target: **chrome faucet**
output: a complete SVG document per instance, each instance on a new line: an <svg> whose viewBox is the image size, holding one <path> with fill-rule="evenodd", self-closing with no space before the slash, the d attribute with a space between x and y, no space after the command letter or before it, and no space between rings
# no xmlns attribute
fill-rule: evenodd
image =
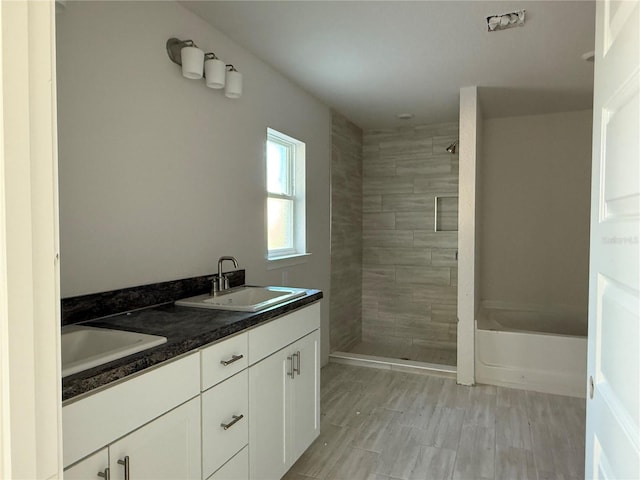
<svg viewBox="0 0 640 480"><path fill-rule="evenodd" d="M212 295L216 296L216 294L225 290L229 289L229 279L223 275L222 270L222 265L225 260L233 262L234 268L238 269L238 263L235 257L231 256L221 256L218 261L218 274L217 278L214 277L212 288Z"/></svg>

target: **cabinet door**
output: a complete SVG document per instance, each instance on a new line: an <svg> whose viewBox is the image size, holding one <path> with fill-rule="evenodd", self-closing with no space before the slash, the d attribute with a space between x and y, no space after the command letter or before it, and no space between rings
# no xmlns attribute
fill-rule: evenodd
<svg viewBox="0 0 640 480"><path fill-rule="evenodd" d="M319 344L320 338L319 329L299 340L291 346L291 352L294 356L295 375L292 381L287 384L290 389L290 418L291 438L289 454L289 467L293 464L311 444L319 434L320 415L319 390L320 384L319 373Z"/></svg>
<svg viewBox="0 0 640 480"><path fill-rule="evenodd" d="M197 397L154 420L109 446L111 480L124 480L124 466L117 462L128 457L130 473L129 478L137 480L157 480L170 479L199 480L201 476L201 458L200 397Z"/></svg>
<svg viewBox="0 0 640 480"><path fill-rule="evenodd" d="M105 470L108 466L108 450L106 447L101 450L77 463L64 471L64 480L99 480L105 476L101 477L97 474L99 473L105 474Z"/></svg>
<svg viewBox="0 0 640 480"><path fill-rule="evenodd" d="M249 438L250 478L255 480L270 479L280 479L286 472L288 468L285 448L287 444L286 439L286 392L285 385L290 379L290 364L287 360L287 352L281 350L249 368Z"/></svg>

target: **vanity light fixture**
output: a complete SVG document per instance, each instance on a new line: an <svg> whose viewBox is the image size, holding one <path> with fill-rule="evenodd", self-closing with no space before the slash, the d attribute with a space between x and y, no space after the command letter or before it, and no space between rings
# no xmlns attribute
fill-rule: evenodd
<svg viewBox="0 0 640 480"><path fill-rule="evenodd" d="M239 98L242 94L242 75L232 64L227 64L216 56L213 52L205 53L191 40L187 40L183 41L172 37L166 42L166 49L170 60L182 67L183 76L190 79L200 79L204 77L206 86L213 89L225 89L225 96L229 98Z"/></svg>

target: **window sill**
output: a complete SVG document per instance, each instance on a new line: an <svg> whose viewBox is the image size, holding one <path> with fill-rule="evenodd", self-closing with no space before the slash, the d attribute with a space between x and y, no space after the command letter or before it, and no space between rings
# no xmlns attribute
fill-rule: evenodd
<svg viewBox="0 0 640 480"><path fill-rule="evenodd" d="M310 253L304 253L302 254L296 254L283 256L279 257L275 257L267 258L267 270L272 270L303 264L307 262L307 258L312 254Z"/></svg>

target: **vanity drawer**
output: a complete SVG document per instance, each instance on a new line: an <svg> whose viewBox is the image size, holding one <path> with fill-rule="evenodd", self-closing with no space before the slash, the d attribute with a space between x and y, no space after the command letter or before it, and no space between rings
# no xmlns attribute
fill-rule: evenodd
<svg viewBox="0 0 640 480"><path fill-rule="evenodd" d="M248 333L242 333L205 348L201 352L201 369L202 375L201 384L202 392L228 378L244 369L248 366Z"/></svg>
<svg viewBox="0 0 640 480"><path fill-rule="evenodd" d="M245 370L208 390L202 394L202 446L203 478L206 478L218 469L248 443L248 370Z"/></svg>
<svg viewBox="0 0 640 480"><path fill-rule="evenodd" d="M287 314L257 327L249 331L249 350L250 364L252 365L317 329L320 328L320 303L318 302L308 306Z"/></svg>
<svg viewBox="0 0 640 480"><path fill-rule="evenodd" d="M199 394L199 364L198 357L195 353L167 363L80 399L62 407L63 453L63 465L67 466L92 453L174 408Z"/></svg>

